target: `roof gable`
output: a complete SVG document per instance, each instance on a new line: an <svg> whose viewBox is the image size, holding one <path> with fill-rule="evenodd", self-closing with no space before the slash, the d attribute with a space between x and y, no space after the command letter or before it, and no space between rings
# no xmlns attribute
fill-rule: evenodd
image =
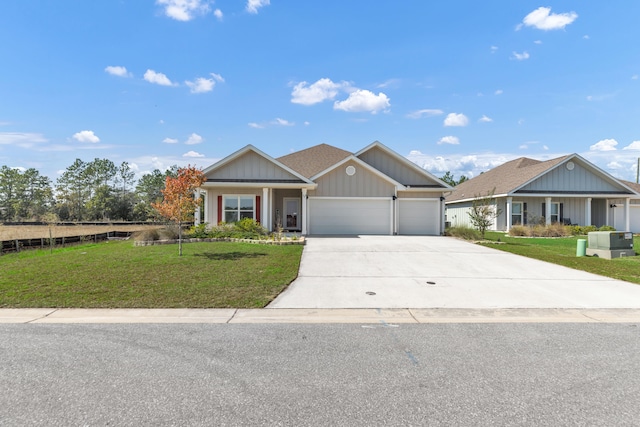
<svg viewBox="0 0 640 427"><path fill-rule="evenodd" d="M289 182L312 183L308 179L281 163L251 145L248 145L223 159L207 168L203 171L208 181L218 181L222 182L226 181L265 182Z"/></svg>
<svg viewBox="0 0 640 427"><path fill-rule="evenodd" d="M366 147L355 154L359 158L373 167L407 187L416 188L424 187L435 188L450 189L451 187L424 169L384 145L378 141L375 142Z"/></svg>
<svg viewBox="0 0 640 427"><path fill-rule="evenodd" d="M339 167L348 162L353 162L358 165L362 167L369 172L379 177L400 189L406 189L401 183L386 175L377 169L353 155L350 155L337 163L311 177L312 180L315 181L328 174Z"/></svg>

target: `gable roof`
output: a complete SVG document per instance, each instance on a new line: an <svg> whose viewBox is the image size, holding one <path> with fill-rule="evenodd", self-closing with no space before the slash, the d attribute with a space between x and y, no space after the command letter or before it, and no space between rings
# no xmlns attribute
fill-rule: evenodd
<svg viewBox="0 0 640 427"><path fill-rule="evenodd" d="M374 141L373 143L354 154L360 159L362 155L374 149L378 149L380 150L390 157L394 159L415 172L434 182L437 186L441 186L444 189L452 189L452 187L423 168L406 158L397 153L378 141ZM407 186L414 183L408 182L402 182L403 185Z"/></svg>
<svg viewBox="0 0 640 427"><path fill-rule="evenodd" d="M313 184L308 178L268 155L250 144L246 146L217 162L202 171L206 176L238 159L247 153L252 152L277 166L300 180L302 183Z"/></svg>
<svg viewBox="0 0 640 427"><path fill-rule="evenodd" d="M505 163L479 175L456 186L453 194L447 197L447 202L461 200L472 199L480 195L485 195L490 191L495 188L494 195L499 195L506 194L525 184L565 160L571 156L564 156L558 158L545 161L541 161L524 157L518 158Z"/></svg>
<svg viewBox="0 0 640 427"><path fill-rule="evenodd" d="M620 180L622 183L626 185L637 193L640 194L640 184L624 180Z"/></svg>
<svg viewBox="0 0 640 427"><path fill-rule="evenodd" d="M318 173L311 178L314 181L323 176L334 170L347 162L352 161L370 172L375 175L385 180L393 185L397 188L401 190L405 189L405 186L372 166L365 162L359 158L352 154L351 154L340 161L330 166L326 169Z"/></svg>
<svg viewBox="0 0 640 427"><path fill-rule="evenodd" d="M573 154L543 161L522 157L505 163L458 185L452 195L447 197L447 202L473 199L494 189L494 196L507 195L513 193L537 179L546 173L573 159L577 160L592 169L595 173L608 181L613 182L629 191L634 193L634 189L627 185L623 181L617 180L577 154Z"/></svg>
<svg viewBox="0 0 640 427"><path fill-rule="evenodd" d="M276 160L295 171L306 178L310 178L327 169L348 157L352 155L352 153L324 143L280 157Z"/></svg>

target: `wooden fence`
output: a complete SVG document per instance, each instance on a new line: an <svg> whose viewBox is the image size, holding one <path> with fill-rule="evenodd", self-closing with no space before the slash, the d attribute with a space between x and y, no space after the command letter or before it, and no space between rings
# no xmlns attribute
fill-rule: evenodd
<svg viewBox="0 0 640 427"><path fill-rule="evenodd" d="M56 247L74 245L92 242L98 242L113 239L121 239L130 237L133 232L110 231L109 232L77 236L72 236L49 238L16 239L0 241L1 245L0 254L14 252L18 252L29 249L46 249L52 246Z"/></svg>

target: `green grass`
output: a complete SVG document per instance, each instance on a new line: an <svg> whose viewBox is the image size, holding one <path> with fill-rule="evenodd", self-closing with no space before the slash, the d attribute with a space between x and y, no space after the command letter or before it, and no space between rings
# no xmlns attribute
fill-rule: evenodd
<svg viewBox="0 0 640 427"><path fill-rule="evenodd" d="M27 251L0 256L0 307L105 308L262 308L276 297L297 275L302 249L300 245L276 246L226 242L204 243L190 243L183 246L184 256L178 257L178 245L134 247L131 242L110 242L55 249L51 255L48 250Z"/></svg>
<svg viewBox="0 0 640 427"><path fill-rule="evenodd" d="M529 238L513 237L497 232L486 232L486 239L492 242L500 241L500 244L492 243L480 243L487 246L512 253L596 274L630 282L640 284L640 256L630 257L608 260L596 257L576 257L577 238L586 239L586 236L559 238ZM634 248L637 252L640 247L640 237L636 236L634 240Z"/></svg>

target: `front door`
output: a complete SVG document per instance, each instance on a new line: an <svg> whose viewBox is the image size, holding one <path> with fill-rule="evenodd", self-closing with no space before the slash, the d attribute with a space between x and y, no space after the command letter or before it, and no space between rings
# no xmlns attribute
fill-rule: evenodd
<svg viewBox="0 0 640 427"><path fill-rule="evenodd" d="M284 214L284 229L289 230L300 230L300 198L284 198L284 206L283 210Z"/></svg>

